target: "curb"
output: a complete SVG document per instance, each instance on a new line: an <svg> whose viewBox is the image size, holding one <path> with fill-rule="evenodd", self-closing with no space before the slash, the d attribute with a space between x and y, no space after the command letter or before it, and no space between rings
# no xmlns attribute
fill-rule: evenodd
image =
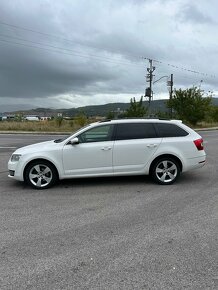
<svg viewBox="0 0 218 290"><path fill-rule="evenodd" d="M32 131L0 131L0 134L5 134L12 135L16 134L16 135L20 134L29 135L27 134L32 135L69 135L73 133L74 132L48 132Z"/></svg>
<svg viewBox="0 0 218 290"><path fill-rule="evenodd" d="M201 128L193 129L196 131L213 131L218 130L218 127L213 127L211 128Z"/></svg>
<svg viewBox="0 0 218 290"><path fill-rule="evenodd" d="M32 131L33 132L29 131L0 131L0 134L6 134L10 135L15 134L36 135L70 135L74 133L72 132L48 132ZM213 131L218 130L218 127L213 127L211 128L199 128L193 129L196 131Z"/></svg>

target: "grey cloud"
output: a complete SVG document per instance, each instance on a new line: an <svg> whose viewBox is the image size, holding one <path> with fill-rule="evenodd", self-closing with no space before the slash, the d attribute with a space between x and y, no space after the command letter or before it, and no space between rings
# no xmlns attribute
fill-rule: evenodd
<svg viewBox="0 0 218 290"><path fill-rule="evenodd" d="M208 59L212 62L213 74L217 73L217 69L213 61L218 57L216 42L211 41L209 29L207 36L209 40L205 42L195 29L198 23L211 23L208 12L201 12L201 5L187 5L181 12L181 5L177 7L176 1L162 0L151 1L125 0L119 1L113 0L101 1L94 0L90 1L82 0L69 1L43 0L24 2L20 0L1 0L0 20L29 29L43 32L38 34L31 31L23 30L0 24L0 33L13 38L8 38L0 36L0 40L4 39L8 41L17 42L32 46L39 46L44 49L16 45L0 41L0 105L7 102L25 102L34 106L38 104L42 105L59 106L62 100L71 107L71 100L78 102L82 96L84 105L86 100L90 102L96 94L110 94L114 96L118 94L143 94L146 84L145 78L148 61L140 58L144 56L159 60L164 63L153 63L156 67L155 73L157 78L170 73L175 73L175 84L184 85L195 82L195 75L188 74L188 80L180 78L184 73L181 69L175 70L166 64L171 63L179 66L206 72L208 71ZM176 12L169 18L168 10L162 11L172 3ZM155 86L156 92L164 92L168 95L165 84ZM193 35L188 25L184 33L182 28L188 20L197 35ZM152 13L154 21L150 21L150 5L152 9ZM209 82L213 88L217 87L217 82ZM211 51L211 55L205 57L205 51ZM178 25L180 29L172 29L173 25ZM75 94L75 98L67 97ZM215 32L217 24L213 25ZM176 15L179 8L181 13ZM26 43L21 39L27 39Z"/></svg>
<svg viewBox="0 0 218 290"><path fill-rule="evenodd" d="M212 18L208 16L202 11L197 7L192 4L186 4L180 12L179 11L178 18L184 22L196 23L199 24L206 23L213 24L214 22Z"/></svg>
<svg viewBox="0 0 218 290"><path fill-rule="evenodd" d="M6 49L0 48L0 53L2 57L0 61L1 66L0 69L1 74L0 77L0 93L1 97L41 97L52 95L65 93L69 91L83 91L88 86L98 81L107 81L114 78L114 74L110 70L110 69L101 64L97 65L93 65L91 61L87 61L79 64L75 64L70 57L66 59L56 55L56 53L47 53L47 59L39 58L45 52L35 51L31 51L25 48L11 47Z"/></svg>
<svg viewBox="0 0 218 290"><path fill-rule="evenodd" d="M46 50L37 49L32 47L28 48L14 44L0 43L1 64L0 71L0 97L30 98L45 97L68 93L93 94L101 91L106 92L113 92L125 90L130 85L118 84L120 77L122 79L123 69L117 69L118 61L111 59L113 63L108 62L104 62L104 53L102 54L103 49L97 41L93 46L99 46L99 50L93 49L96 54L97 58L90 57L90 59L73 54L74 49L79 50L80 56L93 54L93 50L87 44L81 47L78 40L75 43L73 40L69 42L63 41L64 35L59 37L50 37L46 35L34 33L29 31L1 25L1 34L10 36L9 41L27 44L30 46L40 46ZM24 13L20 7L17 12L17 21L21 27L26 27L30 29L37 23L35 30L38 30L51 35L56 35L62 29L62 25L57 28L56 21L52 27L53 19L47 21L47 25L45 25L45 17L42 17L42 21L36 21L36 16L26 15L22 17ZM47 44L56 47L60 47L73 50L73 51L58 50L59 53L50 52L51 47L45 48ZM8 4L8 8L5 4L4 12L9 16L10 4ZM124 38L122 40L128 49L129 40ZM50 15L49 11L52 5L48 5L48 11L44 14ZM122 51L122 47L119 47L119 53L126 53ZM119 36L118 34L113 44L115 44ZM21 41L23 39L29 40L27 42ZM43 43L43 46L34 43ZM64 55L64 53L68 53L73 55ZM112 38L108 37L108 43ZM109 50L113 52L113 46ZM103 82L103 86L98 84ZM18 40L14 38L12 37L18 37Z"/></svg>

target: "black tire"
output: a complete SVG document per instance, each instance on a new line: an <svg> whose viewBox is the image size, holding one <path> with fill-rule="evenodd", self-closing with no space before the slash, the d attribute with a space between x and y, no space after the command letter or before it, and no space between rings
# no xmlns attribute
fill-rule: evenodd
<svg viewBox="0 0 218 290"><path fill-rule="evenodd" d="M25 182L29 185L35 189L44 189L48 188L52 186L57 182L58 178L57 170L56 169L53 164L47 161L43 160L38 160L31 162L27 167L25 171L24 178Z"/></svg>
<svg viewBox="0 0 218 290"><path fill-rule="evenodd" d="M151 172L151 176L155 182L160 184L163 185L168 185L172 184L177 180L180 175L181 171L180 167L178 163L174 158L168 157L164 157L154 161L156 162L152 165Z"/></svg>

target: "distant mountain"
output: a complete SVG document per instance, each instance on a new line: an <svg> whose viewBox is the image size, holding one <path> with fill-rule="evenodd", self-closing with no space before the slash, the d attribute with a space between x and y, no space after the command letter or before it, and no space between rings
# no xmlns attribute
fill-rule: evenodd
<svg viewBox="0 0 218 290"><path fill-rule="evenodd" d="M28 110L21 110L6 112L9 113L14 114L18 113L22 113L25 115L29 115L50 116L56 116L60 113L61 113L65 116L71 116L73 117L79 114L79 113L83 113L90 117L93 116L105 116L110 112L114 112L121 113L125 111L129 108L130 104L131 103L107 103L109 104L99 105L87 106L75 108L65 109L57 109L43 108L39 108ZM166 106L165 104L166 100L156 100L151 102L151 106L150 106L152 111L166 111ZM144 101L143 103L147 108L148 104L148 101Z"/></svg>
<svg viewBox="0 0 218 290"><path fill-rule="evenodd" d="M15 104L5 105L0 105L0 113L7 112L14 112L19 110L23 111L23 110L27 111L25 110L32 110L33 106L29 105L21 105L14 103Z"/></svg>
<svg viewBox="0 0 218 290"><path fill-rule="evenodd" d="M125 111L129 108L130 104L131 103L107 103L109 104L100 105L88 106L76 108L68 109L63 110L63 113L70 116L74 116L80 112L84 113L88 116L105 116L110 112L114 112L121 113ZM169 109L166 106L167 99L162 99L164 100L153 100L151 103L150 108L151 112L165 112ZM218 98L213 98L212 103L216 106L218 106ZM148 107L148 101L144 101L143 104L146 107Z"/></svg>
<svg viewBox="0 0 218 290"><path fill-rule="evenodd" d="M127 110L130 105L130 103L107 103L109 104L100 105L86 106L77 108L63 109L38 108L30 110L22 110L23 115L29 115L50 116L56 116L59 114L57 113L61 113L65 116L68 116L73 117L78 114L82 112L88 116L105 116L110 112L122 113L123 112ZM166 106L166 103L167 99L163 99L165 100L153 100L150 105L150 108L151 112L164 112L168 110ZM218 98L214 98L213 97L212 102L215 106L218 106ZM143 103L147 108L148 104L148 101L144 101ZM12 111L14 112L9 112L12 113L19 113L22 111Z"/></svg>
<svg viewBox="0 0 218 290"><path fill-rule="evenodd" d="M125 111L129 108L130 104L131 103L107 103L109 104L80 107L75 109L75 108L65 110L64 113L70 116L74 116L80 112L84 113L88 116L105 116L110 112L114 112L121 113ZM167 110L166 105L166 100L156 100L151 102L151 111L162 111L162 112ZM148 101L143 101L143 105L147 107L148 105Z"/></svg>

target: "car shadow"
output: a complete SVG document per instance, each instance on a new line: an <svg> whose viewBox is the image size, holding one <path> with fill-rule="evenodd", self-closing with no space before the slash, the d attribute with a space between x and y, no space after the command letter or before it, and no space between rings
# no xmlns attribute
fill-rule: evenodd
<svg viewBox="0 0 218 290"><path fill-rule="evenodd" d="M152 181L149 176L123 176L121 177L104 177L86 178L70 179L60 180L57 185L58 187L62 187L66 188L71 187L80 187L80 186L84 187L107 186L115 186L133 184L137 185L138 184L152 184Z"/></svg>
<svg viewBox="0 0 218 290"><path fill-rule="evenodd" d="M93 187L103 188L124 187L128 186L130 187L135 186L133 187L145 185L149 187L163 187L163 185L159 185L154 182L151 178L152 177L146 176L141 175L139 176L104 177L84 178L80 178L66 179L58 181L54 186L48 189L38 190L32 188L28 185L23 182L21 182L14 180L8 180L6 187L10 186L10 191L19 192L17 191L28 192L35 192L42 193L46 191L59 192L66 189L78 189L76 190L87 188L95 188ZM200 178L198 173L193 172L183 173L180 177L174 184L169 186L170 187L174 186L178 187L188 185L198 184Z"/></svg>

